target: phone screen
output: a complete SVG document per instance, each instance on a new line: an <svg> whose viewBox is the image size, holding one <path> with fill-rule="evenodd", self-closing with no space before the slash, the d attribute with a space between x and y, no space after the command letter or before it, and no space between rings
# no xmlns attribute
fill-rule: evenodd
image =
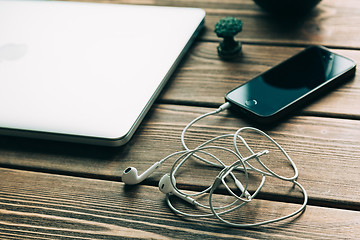
<svg viewBox="0 0 360 240"><path fill-rule="evenodd" d="M279 111L311 92L333 80L355 67L355 63L351 60L342 56L332 53L321 47L314 46L307 49L266 72L260 75L248 82L229 92L226 96L227 100L261 117L268 117L275 114Z"/></svg>

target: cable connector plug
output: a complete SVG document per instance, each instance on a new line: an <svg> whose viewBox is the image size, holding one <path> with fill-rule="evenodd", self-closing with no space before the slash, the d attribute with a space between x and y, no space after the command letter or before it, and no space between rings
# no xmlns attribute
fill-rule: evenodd
<svg viewBox="0 0 360 240"><path fill-rule="evenodd" d="M231 104L228 102L226 102L220 106L217 110L217 112L220 112L230 108Z"/></svg>

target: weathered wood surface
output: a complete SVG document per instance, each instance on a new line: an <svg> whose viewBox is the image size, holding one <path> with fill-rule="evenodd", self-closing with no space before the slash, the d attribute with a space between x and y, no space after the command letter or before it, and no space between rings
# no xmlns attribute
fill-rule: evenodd
<svg viewBox="0 0 360 240"><path fill-rule="evenodd" d="M0 187L0 238L5 239L117 239L123 238L146 239L232 239L236 238L257 239L261 238L292 239L304 238L309 239L349 239L360 235L360 212L312 206L308 206L305 213L297 218L283 222L248 230L225 227L218 221L214 219L204 219L186 220L174 214L167 206L164 200L164 196L156 187L145 186L125 187L123 183L107 181L29 172L16 170L0 169L1 180ZM286 204L263 200L258 200L256 205L243 209L239 221L246 221L252 218L259 220L265 220L280 214L286 214L297 208L297 204Z"/></svg>
<svg viewBox="0 0 360 240"><path fill-rule="evenodd" d="M190 107L173 105L156 105L128 145L118 148L106 148L73 144L31 140L4 137L0 138L0 166L74 175L114 180L120 180L121 173L127 166L134 166L141 172L147 169L153 162L158 161L171 153L181 150L180 135L184 126L193 119L201 114L213 110L209 108ZM299 180L308 190L310 197L319 204L339 206L356 209L360 209L360 181L359 177L360 167L360 122L355 120L301 116L291 118L273 129L266 132L280 143L293 159L299 168L300 174ZM216 116L208 117L191 128L186 136L189 147L195 147L202 142L221 134L234 133L238 128L250 125L231 113L225 112ZM179 179L176 181L190 188L197 187L193 185L205 186L218 170L202 166L194 165L194 170L201 168L201 174L185 173L180 176L188 177ZM147 180L147 184L155 185L164 173L168 172L175 159L170 159ZM288 190L288 186L276 181L273 186L267 186L264 192L281 195ZM264 145L261 139L252 140ZM287 171L288 176L292 171Z"/></svg>
<svg viewBox="0 0 360 240"><path fill-rule="evenodd" d="M328 46L337 52L360 62L360 17L360 5L357 0L324 0L306 18L290 21L281 19L264 12L250 0L181 0L177 1L165 0L87 0L95 2L193 7L201 7L207 11L205 29L175 73L149 114L131 141L123 147L111 148L0 136L0 238L5 239L91 239L147 238L216 239L238 238L261 239L265 238L280 239L358 239L360 235L360 179L360 79L358 74L335 90L299 111L295 115L276 126L264 130L282 145L298 166L300 174L299 181L306 189L310 198L306 213L294 220L259 228L244 230L225 227L216 220L188 221L175 215L167 208L163 196L156 187L158 181L164 173L168 172L174 159L168 161L140 186L126 187L121 182L121 173L127 166L135 166L141 173L154 162L173 152L181 150L180 133L187 123L201 114L211 111L224 102L225 93L284 60L309 45L316 44ZM298 192L287 197L290 186L282 182L269 179L260 195L256 207L247 209L239 217L265 220L269 215L261 213L281 214L298 205L301 196ZM244 23L244 30L236 37L243 42L243 55L231 62L222 61L217 57L216 47L219 40L213 32L214 24L224 16L240 17ZM234 133L238 128L252 125L240 117L226 111L218 115L206 118L189 130L186 140L191 148L206 140L219 134ZM197 161L187 163L177 181L180 187L195 191L206 187L219 170L205 166ZM276 158L269 165L281 173L291 175L291 170L285 162ZM251 137L250 142L268 148L273 149L261 139ZM251 175L251 180L257 182L260 177ZM252 182L249 187L252 191L257 186ZM225 161L232 162L224 155Z"/></svg>

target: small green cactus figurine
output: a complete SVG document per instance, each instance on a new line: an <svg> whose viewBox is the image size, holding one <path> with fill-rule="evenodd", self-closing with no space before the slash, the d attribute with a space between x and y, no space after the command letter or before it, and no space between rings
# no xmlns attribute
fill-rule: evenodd
<svg viewBox="0 0 360 240"><path fill-rule="evenodd" d="M240 42L234 40L234 36L238 33L242 31L242 21L233 17L226 17L221 19L216 23L214 32L216 33L218 37L220 37L224 38L217 48L219 56L225 59L230 59L236 57L240 52L242 47Z"/></svg>

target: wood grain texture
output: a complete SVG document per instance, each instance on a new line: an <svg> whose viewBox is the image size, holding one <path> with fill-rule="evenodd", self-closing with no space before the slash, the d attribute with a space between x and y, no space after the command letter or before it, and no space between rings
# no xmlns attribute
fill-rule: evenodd
<svg viewBox="0 0 360 240"><path fill-rule="evenodd" d="M204 30L173 76L166 88L128 145L117 148L111 148L0 136L0 239L246 239L358 239L360 235L360 78L358 74L347 82L278 125L263 130L281 144L298 166L300 174L298 181L303 184L309 195L309 205L302 216L287 221L253 229L237 229L226 227L214 219L191 220L177 216L166 205L163 194L159 192L156 186L162 175L169 171L174 159L169 160L140 186L125 186L121 181L122 171L129 166L135 166L141 173L153 163L172 153L183 149L180 143L180 134L185 125L200 115L213 110L224 102L225 93L298 52L308 45L317 44L333 47L337 52L360 62L360 43L358 35L360 28L360 5L357 0L323 0L317 8L302 19L285 20L262 11L252 0L95 0L81 0L87 2L137 4L204 8L207 13ZM301 195L297 189L286 183L268 178L258 200L230 218L242 221L265 220L288 213L299 206ZM186 136L186 142L192 148L207 140L220 134L234 133L238 128L252 125L238 116L226 111L218 115L206 118L191 128ZM215 23L224 16L233 16L243 19L245 29L236 37L243 42L243 55L233 61L223 61L218 58L216 48L220 40L213 31ZM183 166L177 179L178 186L188 191L199 191L211 184L219 169L206 166L197 160L191 160ZM288 176L293 174L289 166L272 146L262 138L249 134L248 141L257 150L270 149L269 158L265 158L266 164L278 173ZM250 173L249 191L255 190L261 177ZM220 201L227 201L229 197L222 187L215 196ZM235 160L221 152L215 152L228 164ZM181 201L174 202L188 211L188 205L183 206ZM227 142L219 142L223 147Z"/></svg>
<svg viewBox="0 0 360 240"><path fill-rule="evenodd" d="M243 30L236 38L247 43L286 45L311 45L316 44L336 47L360 49L360 41L357 33L360 32L360 6L357 0L345 0L341 1L333 0L323 0L311 13L304 17L299 19L286 19L274 16L265 12L251 0L232 0L220 1L198 0L194 1L190 0L180 0L176 1L166 0L114 0L98 1L82 0L85 2L97 2L150 5L191 7L197 7L205 9L207 13L206 20L206 30L202 36L203 40L217 41L219 40L213 31L214 26L219 19L226 16L231 16L239 18L244 22L244 26Z"/></svg>
<svg viewBox="0 0 360 240"><path fill-rule="evenodd" d="M135 166L141 173L153 163L176 151L183 150L180 141L180 134L184 126L193 119L201 114L211 111L213 109L170 105L156 105L132 140L125 146L118 148L106 148L73 144L5 137L0 137L0 166L48 172L115 180L120 180L121 173L127 166ZM360 169L360 122L353 120L311 117L294 117L266 132L283 146L298 166L300 173L299 181L305 186L313 202L320 205L356 209L360 209L360 180L358 176ZM234 133L238 128L250 125L231 113L225 112L216 116L208 117L191 128L187 136L188 146L193 148L204 141L221 134ZM183 172L178 182L184 187L191 189L198 189L208 185L218 170L196 163L184 167L191 172ZM263 192L270 198L276 198L276 195L286 195L289 186L281 182L276 181L270 185L266 185ZM170 167L175 159L170 159L149 178L144 184L156 185L163 174L169 171ZM281 169L284 162L277 160L273 164ZM251 140L265 146L265 142L258 138ZM285 172L288 176L291 172L286 168ZM201 174L193 173L201 168ZM250 186L254 190L255 184Z"/></svg>
<svg viewBox="0 0 360 240"><path fill-rule="evenodd" d="M236 238L257 239L273 238L280 239L296 239L300 238L323 239L356 239L360 234L360 213L356 211L343 210L310 206L306 210L300 217L262 227L251 229L240 229L225 227L215 219L184 219L172 213L164 201L164 196L157 188L148 186L126 187L120 182L97 180L28 172L16 170L0 169L0 186L0 238L5 239L124 239L232 239ZM296 204L272 202L259 199L254 206L244 209L240 217L239 221L249 221L249 219L262 220L281 214L289 213Z"/></svg>

